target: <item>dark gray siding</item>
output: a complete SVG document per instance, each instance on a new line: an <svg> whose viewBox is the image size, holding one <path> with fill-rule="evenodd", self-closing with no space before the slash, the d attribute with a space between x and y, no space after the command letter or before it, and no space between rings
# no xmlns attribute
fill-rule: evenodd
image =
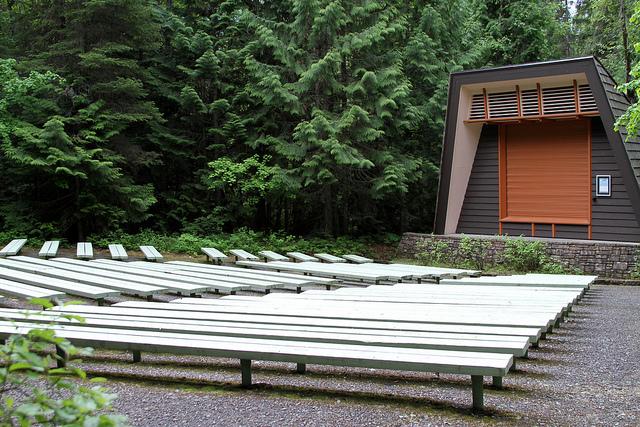
<svg viewBox="0 0 640 427"><path fill-rule="evenodd" d="M595 118L592 121L592 194L594 198L592 204L592 239L597 240L632 241L640 241L640 229L626 188L613 152L607 139L601 119ZM595 175L612 175L612 196L595 198Z"/></svg>
<svg viewBox="0 0 640 427"><path fill-rule="evenodd" d="M484 125L480 137L458 225L457 232L469 234L498 234L499 201L498 160L498 127L494 125Z"/></svg>

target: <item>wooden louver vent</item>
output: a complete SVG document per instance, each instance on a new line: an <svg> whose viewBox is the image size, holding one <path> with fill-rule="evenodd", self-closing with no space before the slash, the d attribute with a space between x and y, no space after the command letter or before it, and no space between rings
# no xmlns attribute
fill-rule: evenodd
<svg viewBox="0 0 640 427"><path fill-rule="evenodd" d="M469 113L469 121L497 121L531 119L537 119L547 117L558 117L584 115L597 115L597 108L594 97L588 84L578 85L575 81L572 86L540 88L540 84L534 89L521 90L517 85L514 91L489 93L483 90L483 93L473 95Z"/></svg>

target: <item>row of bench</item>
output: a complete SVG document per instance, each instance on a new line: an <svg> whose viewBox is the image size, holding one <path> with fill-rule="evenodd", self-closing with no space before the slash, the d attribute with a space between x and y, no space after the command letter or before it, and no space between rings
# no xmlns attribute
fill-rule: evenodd
<svg viewBox="0 0 640 427"><path fill-rule="evenodd" d="M106 298L124 294L152 299L153 295L164 293L173 293L193 295L209 292L235 293L242 290L257 290L269 293L271 289L294 289L299 292L308 287L322 285L328 288L340 286L340 282L332 279L266 272L228 267L192 263L178 264L159 264L147 262L137 262L125 263L109 260L83 261L65 258L56 258L45 260L23 256L13 256L0 260L0 295L29 299L34 298L58 299L65 295L77 296L94 300L103 305Z"/></svg>
<svg viewBox="0 0 640 427"><path fill-rule="evenodd" d="M57 333L81 345L133 351L136 362L140 360L142 352L164 352L237 358L241 359L242 385L251 386L251 360L262 360L293 362L299 372L304 372L307 364L317 364L460 374L472 376L473 408L483 408L483 376L493 377L495 387L501 387L502 379L515 364L515 358L527 356L529 348L562 323L590 285L593 279L556 276L547 278L546 286L516 286L480 284L399 284L392 286L370 286L366 288L344 288L334 291L311 290L298 294L270 294L264 297L230 296L219 299L181 298L170 303L127 301L108 307L84 306L61 307L39 314L3 309L0 313L8 321L0 324L0 335L17 332L22 333L49 322L58 313L82 315L87 321L83 325L69 319L58 319L53 327ZM248 274L251 270L205 265L133 263L152 272L164 269L170 274L205 271L232 274ZM123 265L113 261L95 261L84 264ZM533 281L525 276L512 276L512 280ZM293 280L304 276L291 275Z"/></svg>
<svg viewBox="0 0 640 427"><path fill-rule="evenodd" d="M357 255L346 255L339 257L324 253L319 253L312 256L299 252L289 252L284 256L272 251L265 250L258 253L266 261L288 261L293 260L299 262L317 262L338 263L351 262L359 264L374 262L373 260ZM0 250L0 257L17 255L26 243L28 239L16 239ZM39 257L50 258L57 256L60 245L60 241L46 241L39 252ZM94 259L92 244L88 242L77 242L76 257L80 259ZM161 261L165 258L154 246L144 245L138 247L148 261ZM108 249L113 260L127 260L129 256L122 244L109 244ZM219 263L230 258L216 248L201 248L207 259ZM244 250L234 249L229 252L235 260L254 261L262 259Z"/></svg>
<svg viewBox="0 0 640 427"><path fill-rule="evenodd" d="M0 257L14 256L20 253L20 252L27 242L27 239L14 239L10 243L0 250ZM52 258L57 256L60 245L60 241L45 241L37 255L42 258ZM78 242L76 248L76 257L79 259L94 259L93 245L89 242ZM127 260L129 257L123 245L119 244L111 244L107 246L113 260ZM161 261L165 258L152 246L139 246L140 250L148 261Z"/></svg>

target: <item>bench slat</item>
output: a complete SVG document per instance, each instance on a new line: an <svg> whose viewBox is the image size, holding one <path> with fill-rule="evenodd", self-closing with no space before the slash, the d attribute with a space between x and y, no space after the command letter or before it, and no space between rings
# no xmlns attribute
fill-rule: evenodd
<svg viewBox="0 0 640 427"><path fill-rule="evenodd" d="M323 261L323 262L332 263L346 263L346 260L342 258L330 254L324 253L315 253L314 256L315 257Z"/></svg>
<svg viewBox="0 0 640 427"><path fill-rule="evenodd" d="M14 239L1 250L0 251L0 256L4 257L7 256L17 255L27 242L27 239Z"/></svg>

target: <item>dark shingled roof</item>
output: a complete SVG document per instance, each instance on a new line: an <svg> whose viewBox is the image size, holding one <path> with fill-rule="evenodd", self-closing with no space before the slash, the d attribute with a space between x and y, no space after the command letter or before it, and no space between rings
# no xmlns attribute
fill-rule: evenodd
<svg viewBox="0 0 640 427"><path fill-rule="evenodd" d="M614 79L599 61L595 59L596 66L601 81L604 88L607 99L612 112L616 120L623 115L631 103L627 97L616 89L617 85ZM626 129L620 128L619 133L634 172L634 174L640 185L640 139L638 135L628 136Z"/></svg>

